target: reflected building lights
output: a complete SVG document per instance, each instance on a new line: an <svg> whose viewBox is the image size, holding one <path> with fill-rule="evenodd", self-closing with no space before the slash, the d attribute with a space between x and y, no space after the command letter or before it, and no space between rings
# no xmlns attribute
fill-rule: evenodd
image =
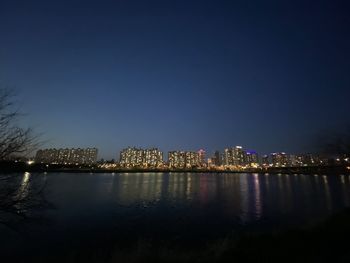
<svg viewBox="0 0 350 263"><path fill-rule="evenodd" d="M209 198L208 197L208 178L206 177L201 176L200 179L200 201L203 203L207 203Z"/></svg>
<svg viewBox="0 0 350 263"><path fill-rule="evenodd" d="M168 202L175 206L191 203L187 208L191 209L193 204L201 205L200 209L205 209L234 217L239 217L243 224L252 222L260 219L272 212L279 216L287 216L296 211L302 213L311 213L323 205L323 211L331 210L339 195L345 203L349 206L349 178L345 175L334 177L313 174L309 175L278 174L280 175L237 173L233 174L227 173L219 175L215 174L171 173L119 173L113 177L103 175L102 186L118 205L130 207L141 205L145 208L154 206L159 203L164 204ZM27 188L31 181L31 173L25 173L19 182L22 190ZM106 178L110 178L111 186L105 183ZM339 194L335 192L334 188L338 186Z"/></svg>
<svg viewBox="0 0 350 263"><path fill-rule="evenodd" d="M247 176L246 174L241 174L239 177L239 186L241 199L241 203L240 207L241 209L240 218L243 223L245 223L248 221L249 211L249 189L248 185Z"/></svg>
<svg viewBox="0 0 350 263"><path fill-rule="evenodd" d="M342 175L340 177L341 179L341 183L344 184L345 184L345 179L344 175Z"/></svg>
<svg viewBox="0 0 350 263"><path fill-rule="evenodd" d="M25 172L22 179L20 186L17 192L17 197L15 198L21 199L25 198L28 195L29 191L30 182L31 174L29 172Z"/></svg>
<svg viewBox="0 0 350 263"><path fill-rule="evenodd" d="M331 198L331 194L330 192L328 179L326 175L323 175L322 178L323 180L326 200L326 201L327 208L330 212L332 208Z"/></svg>
<svg viewBox="0 0 350 263"><path fill-rule="evenodd" d="M291 178L290 178L288 174L286 174L284 184L285 182L285 187L286 191L285 195L286 201L286 208L288 209L288 213L292 208L292 201L291 201L293 193L292 192Z"/></svg>
<svg viewBox="0 0 350 263"><path fill-rule="evenodd" d="M349 205L349 186L347 182L344 180L346 179L344 175L339 176L341 177L341 184L343 197L345 206L348 207Z"/></svg>
<svg viewBox="0 0 350 263"><path fill-rule="evenodd" d="M255 214L257 219L261 219L260 218L262 214L262 210L261 197L260 189L259 176L258 174L254 174L254 181L255 199Z"/></svg>
<svg viewBox="0 0 350 263"><path fill-rule="evenodd" d="M268 175L270 174L265 174L264 178L265 180L264 179L265 183L265 187L268 192L269 190L269 183L270 185L269 180L269 176Z"/></svg>
<svg viewBox="0 0 350 263"><path fill-rule="evenodd" d="M29 172L25 172L22 180L22 186L25 185L26 186L30 178L31 174Z"/></svg>
<svg viewBox="0 0 350 263"><path fill-rule="evenodd" d="M186 189L186 196L188 200L191 199L191 194L190 196L191 192L191 178L188 174L187 176Z"/></svg>
<svg viewBox="0 0 350 263"><path fill-rule="evenodd" d="M285 212L284 211L285 207L285 201L286 203L285 196L284 186L283 183L282 178L279 173L277 180L278 191L279 201L279 205L281 209L281 211Z"/></svg>

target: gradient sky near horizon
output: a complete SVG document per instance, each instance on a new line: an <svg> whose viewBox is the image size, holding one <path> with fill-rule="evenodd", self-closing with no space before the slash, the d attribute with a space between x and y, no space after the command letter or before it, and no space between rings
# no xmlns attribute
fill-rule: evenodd
<svg viewBox="0 0 350 263"><path fill-rule="evenodd" d="M149 147L155 146L165 151L177 149L190 150L206 149L209 154L215 150L237 145L263 153L275 151L298 152L305 151L311 138L326 128L340 127L349 121L350 73L350 6L348 1L199 1L182 0L136 1L131 0L117 1L29 1L1 0L0 5L0 85L17 89L22 110L27 114L21 124L32 126L48 140L45 147L78 147L97 146L100 151L99 157L115 158L121 149L128 146Z"/></svg>

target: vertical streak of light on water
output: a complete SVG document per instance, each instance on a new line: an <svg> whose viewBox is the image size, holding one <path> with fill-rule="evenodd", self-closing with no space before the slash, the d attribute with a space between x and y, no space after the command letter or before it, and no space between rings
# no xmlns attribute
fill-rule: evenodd
<svg viewBox="0 0 350 263"><path fill-rule="evenodd" d="M247 178L247 174L241 174L239 178L241 201L240 214L239 216L242 223L246 223L248 221L249 213L249 191Z"/></svg>
<svg viewBox="0 0 350 263"><path fill-rule="evenodd" d="M260 187L259 176L258 174L254 174L254 185L255 203L255 211L256 219L260 219L262 214L261 194Z"/></svg>
<svg viewBox="0 0 350 263"><path fill-rule="evenodd" d="M29 184L31 176L32 175L28 172L25 172L22 179L20 186L18 190L18 198L24 198L28 195L29 189Z"/></svg>
<svg viewBox="0 0 350 263"><path fill-rule="evenodd" d="M282 174L280 173L278 174L277 175L277 187L278 187L277 191L279 202L278 206L279 204L280 211L284 212L283 213L287 212L285 210L286 205L285 194L284 187L282 179Z"/></svg>
<svg viewBox="0 0 350 263"><path fill-rule="evenodd" d="M187 200L191 200L191 176L189 175L187 175L186 188L186 198Z"/></svg>
<svg viewBox="0 0 350 263"><path fill-rule="evenodd" d="M326 201L326 205L328 210L331 211L332 207L332 203L331 196L330 192L328 179L326 175L323 175L323 180L325 193Z"/></svg>
<svg viewBox="0 0 350 263"><path fill-rule="evenodd" d="M345 206L348 207L349 205L349 196L348 192L349 186L345 181L345 176L343 175L341 175L341 184L343 195Z"/></svg>

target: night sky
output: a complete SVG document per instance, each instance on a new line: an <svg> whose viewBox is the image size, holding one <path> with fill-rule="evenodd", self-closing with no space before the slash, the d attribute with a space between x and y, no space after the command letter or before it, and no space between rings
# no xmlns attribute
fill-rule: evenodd
<svg viewBox="0 0 350 263"><path fill-rule="evenodd" d="M30 1L0 0L0 85L17 89L22 111L27 114L21 123L43 133L48 141L44 147L78 147L97 146L100 151L99 158L115 158L120 149L128 146L149 147L155 146L163 150L197 150L204 147L210 155L214 150L237 145L263 153L274 151L298 152L305 151L310 140L323 129L342 127L349 120L350 76L350 10L348 1L177 1L131 1Z"/></svg>

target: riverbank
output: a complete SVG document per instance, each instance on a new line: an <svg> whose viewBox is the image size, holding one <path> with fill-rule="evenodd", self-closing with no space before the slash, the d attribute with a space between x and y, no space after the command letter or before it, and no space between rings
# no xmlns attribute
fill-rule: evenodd
<svg viewBox="0 0 350 263"><path fill-rule="evenodd" d="M157 173L209 173L258 173L281 174L350 174L350 167L342 166L315 166L293 167L280 167L258 168L250 168L242 170L204 169L199 168L187 169L170 169L134 168L127 169L123 168L112 168L114 169L101 168L96 165L89 166L77 165L42 164L30 164L23 162L0 162L0 172L4 172L8 173L15 172L41 172L55 173L59 172L66 173L150 173L148 172Z"/></svg>

